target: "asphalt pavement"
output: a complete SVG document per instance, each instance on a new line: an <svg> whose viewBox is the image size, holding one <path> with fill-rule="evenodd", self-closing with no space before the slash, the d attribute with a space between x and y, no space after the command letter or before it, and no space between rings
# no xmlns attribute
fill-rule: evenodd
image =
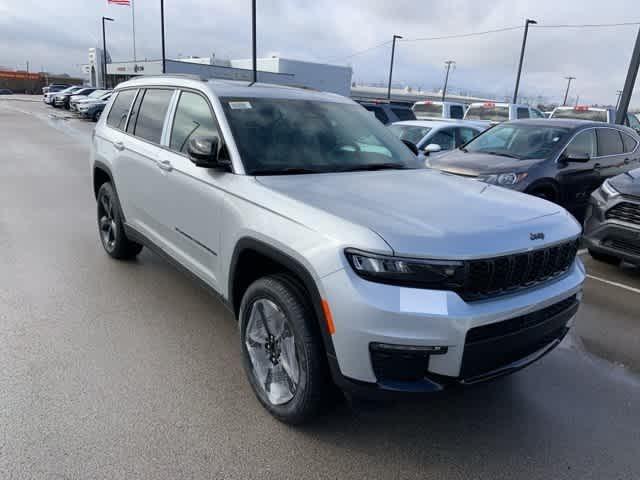
<svg viewBox="0 0 640 480"><path fill-rule="evenodd" d="M68 118L67 114L35 102L0 101L0 479L173 479L227 478L250 479L362 478L543 479L637 479L640 475L640 378L631 371L640 367L640 273L637 268L603 266L585 256L588 272L584 301L573 334L556 350L533 366L499 381L371 411L354 411L345 403L329 411L319 422L298 429L284 426L269 416L255 399L241 369L238 334L233 317L212 296L146 249L135 262L114 262L99 246L88 158L91 123Z"/></svg>

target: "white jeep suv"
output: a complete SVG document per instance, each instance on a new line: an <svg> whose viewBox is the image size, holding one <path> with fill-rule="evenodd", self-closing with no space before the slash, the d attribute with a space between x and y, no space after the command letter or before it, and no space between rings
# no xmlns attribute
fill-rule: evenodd
<svg viewBox="0 0 640 480"><path fill-rule="evenodd" d="M422 167L407 146L358 104L341 96L287 87L163 76L136 79L118 85L93 134L91 161L100 238L107 253L117 259L133 259L146 245L191 273L220 297L238 319L244 366L257 398L277 419L296 424L315 416L334 383L354 395L433 392L450 385L480 382L520 369L552 350L566 334L578 309L585 273L576 251L581 228L564 209L544 200Z"/></svg>

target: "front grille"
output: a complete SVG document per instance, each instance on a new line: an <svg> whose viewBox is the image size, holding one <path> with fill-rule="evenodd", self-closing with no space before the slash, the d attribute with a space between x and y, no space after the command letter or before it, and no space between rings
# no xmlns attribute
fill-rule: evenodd
<svg viewBox="0 0 640 480"><path fill-rule="evenodd" d="M494 296L532 286L559 276L566 272L573 263L578 249L578 240L520 254L480 260L473 260L466 262L466 279L464 285L456 292L466 301L479 300L490 296Z"/></svg>
<svg viewBox="0 0 640 480"><path fill-rule="evenodd" d="M607 239L602 242L605 246L633 255L640 255L640 243L631 243L631 242L619 239Z"/></svg>
<svg viewBox="0 0 640 480"><path fill-rule="evenodd" d="M607 211L605 215L607 220L617 220L638 225L640 225L640 204L637 204L629 202L622 202L617 204Z"/></svg>
<svg viewBox="0 0 640 480"><path fill-rule="evenodd" d="M482 377L503 367L511 365L543 349L547 346L563 337L567 331L567 323L577 310L578 304L576 295L538 311L500 322L473 328L467 332L460 375L461 379L467 380Z"/></svg>

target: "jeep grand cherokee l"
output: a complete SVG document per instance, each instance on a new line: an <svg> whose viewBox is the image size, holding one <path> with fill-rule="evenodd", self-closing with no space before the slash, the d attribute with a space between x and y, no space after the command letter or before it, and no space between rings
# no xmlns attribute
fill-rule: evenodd
<svg viewBox="0 0 640 480"><path fill-rule="evenodd" d="M97 124L92 142L91 164L99 235L106 252L115 259L132 259L145 245L182 267L215 292L238 318L243 363L251 386L262 405L282 422L299 423L312 418L328 399L332 381L345 391L361 395L434 392L450 385L479 382L520 369L552 350L569 330L581 299L585 268L575 254L581 227L564 209L545 200L422 167L407 147L364 108L342 96L281 86L149 76L120 84Z"/></svg>

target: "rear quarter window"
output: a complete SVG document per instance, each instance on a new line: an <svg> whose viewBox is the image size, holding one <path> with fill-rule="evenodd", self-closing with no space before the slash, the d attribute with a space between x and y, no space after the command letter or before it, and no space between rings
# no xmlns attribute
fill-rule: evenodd
<svg viewBox="0 0 640 480"><path fill-rule="evenodd" d="M618 130L610 128L599 128L596 130L598 150L598 156L605 156L622 154L624 149L621 134Z"/></svg>

